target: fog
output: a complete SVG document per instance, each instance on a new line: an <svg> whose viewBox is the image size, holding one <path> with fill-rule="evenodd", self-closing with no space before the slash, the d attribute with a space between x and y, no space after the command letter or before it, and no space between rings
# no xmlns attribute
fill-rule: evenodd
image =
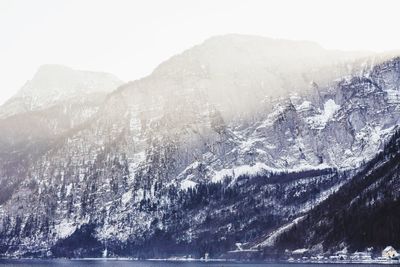
<svg viewBox="0 0 400 267"><path fill-rule="evenodd" d="M0 5L0 31L2 35L0 46L0 70L2 74L0 80L0 104L17 91L36 71L40 65L53 63L65 65L78 69L111 72L126 81L140 78L149 74L163 61L184 50L202 42L211 36L229 33L237 33L298 40L312 40L329 49L382 51L400 48L400 39L396 33L399 1L363 1L359 0L349 1L340 0L330 1L307 0L301 1L233 1L229 0L215 1L186 1L182 0L162 1L136 1L118 0L114 1L40 0L36 1L10 0L1 0Z"/></svg>

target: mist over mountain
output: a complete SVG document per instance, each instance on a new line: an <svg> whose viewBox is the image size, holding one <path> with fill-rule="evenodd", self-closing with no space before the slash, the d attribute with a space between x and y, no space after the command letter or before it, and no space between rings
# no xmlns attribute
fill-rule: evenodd
<svg viewBox="0 0 400 267"><path fill-rule="evenodd" d="M79 71L60 65L44 65L39 68L37 72L31 80L27 81L25 85L19 90L17 94L7 101L0 109L0 117L4 118L13 115L20 113L39 110L70 101L83 102L92 95L97 98L96 94L105 96L123 83L117 78L110 74L85 71Z"/></svg>
<svg viewBox="0 0 400 267"><path fill-rule="evenodd" d="M151 86L152 91L159 90L163 92L174 92L191 90L203 95L222 112L224 117L237 117L238 113L246 113L259 111L263 99L267 98L287 95L290 92L305 92L313 81L322 85L351 72L358 68L357 64L345 65L349 62L353 62L370 54L359 52L346 52L327 50L312 42L281 40L255 36L230 34L221 36L215 36L192 48L160 64L151 75L138 82L132 83L133 87Z"/></svg>
<svg viewBox="0 0 400 267"><path fill-rule="evenodd" d="M265 258L268 253L301 248L285 246L285 227L304 218L317 225L319 217L313 214L365 174L366 164L388 150L386 144L395 133L400 119L400 59L392 54L378 54L327 50L312 42L280 40L261 37L232 34L214 37L163 62L147 77L124 84L111 74L80 71L57 65L44 65L20 91L0 108L0 256L73 257L100 257L106 249L111 256L160 257L189 254L201 257L207 252L214 257L230 257L229 251L236 250L238 242L246 249L258 251L258 257ZM311 247L320 241L317 233L304 241L296 240L298 246ZM358 240L349 243L349 250L370 247L369 240ZM323 253L337 247L346 237L335 235L336 240L317 252Z"/></svg>

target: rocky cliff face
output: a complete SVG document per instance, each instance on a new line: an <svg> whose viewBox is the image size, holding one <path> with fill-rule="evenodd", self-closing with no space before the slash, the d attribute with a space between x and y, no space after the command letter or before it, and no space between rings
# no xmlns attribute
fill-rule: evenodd
<svg viewBox="0 0 400 267"><path fill-rule="evenodd" d="M212 247L215 254L225 252L214 248L221 243L226 250L233 249L236 241L251 242L306 212L341 186L361 163L372 158L390 136L399 121L400 85L400 62L398 58L372 61L359 55L327 51L313 44L235 35L214 38L163 63L148 77L124 85L106 96L104 102L74 102L79 108L65 111L70 117L66 127L60 127L59 117L55 120L57 126L48 131L40 127L27 136L10 134L14 138L2 137L8 150L2 154L0 180L5 189L1 199L0 252L4 255L23 255L29 253L40 255L99 256L106 245L116 255L134 255L159 240L176 245L176 250L166 251L156 244L166 255L176 253L183 246L191 248L189 252L202 253ZM39 80L49 88L35 90L23 89L21 95L32 94L22 101L29 107L23 114L24 119L44 112L41 106L64 107L75 97L53 97L48 91L56 81L45 82L46 75ZM70 82L70 76L61 76L61 83L80 95L90 84ZM15 123L20 113L10 116L14 111L3 111L0 124ZM210 201L200 206L193 205L193 199L205 199L213 184L218 185ZM219 218L217 231L210 231L209 218ZM46 115L38 125L54 126L51 116ZM92 240L84 245L75 242L80 235ZM112 79L107 83L100 79L96 85L113 85L119 83ZM208 240L218 236L220 241L209 247ZM225 196L225 190L236 192L240 197ZM242 222L234 227L230 224L239 218ZM1 110L15 110L9 108L10 101ZM264 221L263 227L251 222ZM245 198L249 194L254 194L254 199ZM248 207L249 212L237 217ZM296 201L289 197L294 194L298 197ZM186 229L182 235L176 229ZM157 251L151 255L159 256Z"/></svg>
<svg viewBox="0 0 400 267"><path fill-rule="evenodd" d="M45 65L40 68L31 80L27 82L17 94L0 107L0 144L1 148L0 155L0 205L9 199L13 193L27 177L28 169L36 160L53 146L60 137L67 135L85 125L98 111L105 99L106 95L120 85L121 81L109 74L74 70L67 67L56 65Z"/></svg>
<svg viewBox="0 0 400 267"><path fill-rule="evenodd" d="M377 255L381 255L381 251L389 244L399 246L399 191L400 133L398 130L385 146L384 150L367 163L356 176L339 191L330 196L327 200L320 204L279 237L274 248L295 250L302 247L311 254L316 255L325 253L332 254L339 250L356 251L364 251L368 248Z"/></svg>

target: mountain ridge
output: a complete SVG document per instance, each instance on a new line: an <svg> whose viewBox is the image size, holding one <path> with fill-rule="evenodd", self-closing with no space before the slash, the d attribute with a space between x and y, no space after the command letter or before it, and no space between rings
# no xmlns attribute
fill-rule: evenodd
<svg viewBox="0 0 400 267"><path fill-rule="evenodd" d="M47 108L75 98L74 102L83 101L92 94L106 95L123 83L117 78L111 74L104 72L82 71L73 69L62 65L54 64L46 64L39 67L31 80L27 81L23 87L0 107L0 118L5 118L23 112L38 110ZM77 99L80 97L82 100Z"/></svg>
<svg viewBox="0 0 400 267"><path fill-rule="evenodd" d="M292 78L284 69L277 75L263 58L253 61L257 49L244 49L239 53L230 53L237 48L234 42L228 49L229 39L222 43L217 37L217 51L225 51L218 57L209 54L213 49L201 46L165 63L153 74L140 80L124 84L94 104L94 112L82 117L81 108L86 109L89 104L85 101L76 111L78 123L69 120L64 128L55 127L44 140L46 145L33 160L27 160L23 168L11 166L21 161L5 153L0 164L0 181L5 197L0 204L0 239L4 245L0 249L0 254L10 256L32 255L65 257L99 256L106 243L112 255L130 255L159 257L183 251L199 255L209 251L215 257L235 248L235 243L248 243L277 229L324 200L355 172L363 162L372 159L390 137L399 121L400 59L359 59L332 66L300 70ZM37 140L20 134L23 146L19 153L30 158L43 138L40 133ZM12 152L18 147L5 136L4 142ZM307 76L308 71L328 82L319 83ZM90 242L81 246L76 241L79 236L87 237ZM50 125L49 114L57 114L44 111L43 124ZM268 91L282 89L282 95L270 96ZM301 93L292 90L294 86L308 89ZM142 254L154 244L153 254ZM248 69L242 73L235 74L235 69ZM210 218L214 218L217 223L211 228ZM298 65L298 57L288 58ZM171 244L171 250L165 250L165 243ZM251 69L245 65L255 61ZM0 119L0 125L8 119ZM182 235L178 229L186 229ZM214 237L217 243L209 243ZM333 72L325 75L327 69ZM311 56L311 61L319 58ZM56 116L56 124L61 120Z"/></svg>

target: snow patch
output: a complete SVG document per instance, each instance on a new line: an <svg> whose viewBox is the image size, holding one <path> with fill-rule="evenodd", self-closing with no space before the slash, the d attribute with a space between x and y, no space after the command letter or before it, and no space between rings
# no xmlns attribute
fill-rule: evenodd
<svg viewBox="0 0 400 267"><path fill-rule="evenodd" d="M130 202L133 196L132 193L132 191L129 191L127 192L122 195L122 199L121 200L123 205L125 205Z"/></svg>
<svg viewBox="0 0 400 267"><path fill-rule="evenodd" d="M66 194L68 197L71 193L72 187L72 183L70 184L66 187Z"/></svg>
<svg viewBox="0 0 400 267"><path fill-rule="evenodd" d="M195 187L197 184L197 183L190 180L185 180L181 181L181 182L180 186L182 190L187 190L187 189Z"/></svg>
<svg viewBox="0 0 400 267"><path fill-rule="evenodd" d="M312 103L309 101L304 101L303 103L296 107L298 108L295 108L299 111L303 111L310 110L312 107Z"/></svg>
<svg viewBox="0 0 400 267"><path fill-rule="evenodd" d="M235 179L243 175L253 176L262 175L268 175L272 173L291 172L296 172L312 170L321 170L326 169L331 167L325 163L315 166L307 164L300 165L294 168L289 169L281 168L276 168L268 166L266 164L259 162L252 165L246 165L236 166L232 168L223 169L215 172L211 179L212 182L215 183L219 182L228 177Z"/></svg>
<svg viewBox="0 0 400 267"><path fill-rule="evenodd" d="M73 233L76 229L77 228L75 224L71 222L62 221L61 223L55 226L55 232L56 232L58 237L62 239L63 239L73 234Z"/></svg>
<svg viewBox="0 0 400 267"><path fill-rule="evenodd" d="M309 250L305 248L300 248L302 249L297 249L292 252L292 254L303 254L307 252Z"/></svg>
<svg viewBox="0 0 400 267"><path fill-rule="evenodd" d="M262 163L257 163L253 165L244 165L228 169L223 169L219 171L217 171L211 180L214 183L222 181L223 179L227 177L231 177L234 179L242 175L246 175L253 176L264 172L268 169L270 169L271 168Z"/></svg>
<svg viewBox="0 0 400 267"><path fill-rule="evenodd" d="M337 105L334 100L330 99L325 102L324 106L324 110L319 114L309 118L307 120L308 123L314 125L315 128L324 128L327 122L332 119L335 113L340 109L340 105Z"/></svg>

